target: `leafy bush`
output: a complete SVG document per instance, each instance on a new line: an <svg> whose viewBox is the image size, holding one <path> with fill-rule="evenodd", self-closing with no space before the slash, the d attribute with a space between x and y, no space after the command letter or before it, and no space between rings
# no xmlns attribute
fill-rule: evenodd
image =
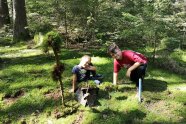
<svg viewBox="0 0 186 124"><path fill-rule="evenodd" d="M124 19L127 21L132 22L134 22L138 20L138 18L129 13L127 13L123 12L122 14Z"/></svg>
<svg viewBox="0 0 186 124"><path fill-rule="evenodd" d="M157 59L155 64L157 64L155 65L161 68L165 69L178 74L185 75L186 74L186 70L185 67L180 66L179 62L176 61L170 58L163 58L161 59Z"/></svg>
<svg viewBox="0 0 186 124"><path fill-rule="evenodd" d="M97 87L94 81L93 80L89 80L86 82L82 82L78 84L78 87L85 88L96 88Z"/></svg>
<svg viewBox="0 0 186 124"><path fill-rule="evenodd" d="M179 40L175 39L177 38L169 37L165 37L167 38L163 38L161 41L161 43L160 47L162 48L166 48L170 50L173 50L179 47Z"/></svg>
<svg viewBox="0 0 186 124"><path fill-rule="evenodd" d="M58 53L60 51L60 47L62 43L62 38L61 38L59 33L55 31L51 31L47 33L44 38L42 48L45 53L48 52L50 46L52 46L52 48L56 50Z"/></svg>
<svg viewBox="0 0 186 124"><path fill-rule="evenodd" d="M112 86L114 85L110 82L105 82L101 84L100 87L102 89L106 91L113 91L118 89L118 86L116 85Z"/></svg>
<svg viewBox="0 0 186 124"><path fill-rule="evenodd" d="M41 18L38 14L37 16L31 17L30 18L28 21L29 25L28 27L30 32L32 36L36 33L41 32L45 33L51 30L52 30L53 27L51 23L50 24L50 20L44 17Z"/></svg>
<svg viewBox="0 0 186 124"><path fill-rule="evenodd" d="M41 45L43 41L43 37L44 37L40 32L39 34L35 34L34 37L34 39L33 40L35 45L40 46Z"/></svg>

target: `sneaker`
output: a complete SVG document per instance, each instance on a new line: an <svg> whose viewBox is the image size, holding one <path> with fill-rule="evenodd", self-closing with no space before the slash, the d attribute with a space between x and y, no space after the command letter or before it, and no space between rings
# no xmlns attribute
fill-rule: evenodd
<svg viewBox="0 0 186 124"><path fill-rule="evenodd" d="M101 77L103 75L99 74L96 74L97 77Z"/></svg>
<svg viewBox="0 0 186 124"><path fill-rule="evenodd" d="M99 79L103 79L103 75L99 74L96 74L96 77Z"/></svg>
<svg viewBox="0 0 186 124"><path fill-rule="evenodd" d="M100 81L99 80L95 80L93 81L97 84L95 85L100 85Z"/></svg>

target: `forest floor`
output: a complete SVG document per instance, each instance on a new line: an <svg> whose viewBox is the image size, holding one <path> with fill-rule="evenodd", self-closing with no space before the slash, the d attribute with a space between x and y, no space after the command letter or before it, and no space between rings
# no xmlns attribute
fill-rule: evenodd
<svg viewBox="0 0 186 124"><path fill-rule="evenodd" d="M186 76L158 67L151 63L149 63L147 73L143 85L143 89L142 96L143 100L140 104L136 97L136 89L134 84L132 83L125 76L125 71L121 71L119 75L119 85L115 87L112 84L112 74L113 60L109 57L104 49L79 49L78 51L74 49L67 49L63 48L61 52L61 60L65 65L65 70L63 74L63 79L65 91L65 99L66 107L62 107L60 98L59 84L53 81L50 76L54 62L54 58L52 52L46 56L40 49L27 49L27 45L23 44L19 45L9 46L10 45L0 46L0 123L5 124L17 123L40 124L124 124L135 123L137 124L141 123L164 124L179 123L186 124ZM74 99L74 95L68 92L71 87L71 70L74 65L78 64L80 59L85 54L92 55L92 61L97 67L97 72L104 75L103 83L99 87L98 101L97 101L95 106L91 107L85 107L80 104ZM186 61L186 52L181 51L182 58L178 60L184 65ZM172 55L177 55L176 50Z"/></svg>

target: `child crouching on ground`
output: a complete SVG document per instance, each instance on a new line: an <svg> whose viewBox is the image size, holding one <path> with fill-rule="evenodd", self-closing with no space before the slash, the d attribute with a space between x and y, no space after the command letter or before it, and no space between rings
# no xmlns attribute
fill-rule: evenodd
<svg viewBox="0 0 186 124"><path fill-rule="evenodd" d="M79 82L90 80L95 80L95 83L98 84L100 83L99 79L103 78L102 77L101 75L97 75L96 72L96 68L91 62L91 57L87 55L84 55L81 59L79 64L74 66L72 70L72 75L73 73L72 80L72 90L71 88L70 92L75 92L77 89L78 88L77 85Z"/></svg>

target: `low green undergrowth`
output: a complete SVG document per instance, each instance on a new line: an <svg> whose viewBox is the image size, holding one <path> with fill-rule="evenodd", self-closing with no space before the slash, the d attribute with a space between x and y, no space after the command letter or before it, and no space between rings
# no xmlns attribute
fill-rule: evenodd
<svg viewBox="0 0 186 124"><path fill-rule="evenodd" d="M63 74L63 79L65 91L65 100L67 105L66 108L62 108L61 105L59 88L56 82L52 81L51 76L51 72L54 61L51 53L48 55L43 54L39 49L32 49L28 50L25 45L20 46L0 47L0 105L0 122L3 123L51 123L60 124L62 123L67 124L71 123L94 124L125 124L134 123L138 124L149 123L168 123L166 124L175 123L186 123L186 80L185 75L178 74L173 71L167 70L162 67L156 66L152 63L149 63L147 73L143 85L143 91L142 95L143 99L142 103L138 103L136 96L136 89L134 84L129 81L125 76L125 71L121 71L119 75L119 85L115 86L112 85L113 64L113 60L108 56L106 52L95 50L86 50L88 51L81 50L77 52L76 50L62 49L60 59L65 65L65 70ZM79 63L80 57L85 54L88 54L92 56L92 61L97 67L97 73L103 74L104 77L103 82L99 87L98 101L94 107L84 107L74 100L74 95L68 92L71 87L71 70L74 65ZM182 57L177 57L176 54L172 53L172 58L177 58L176 61L183 63L185 61L185 52L183 51Z"/></svg>

